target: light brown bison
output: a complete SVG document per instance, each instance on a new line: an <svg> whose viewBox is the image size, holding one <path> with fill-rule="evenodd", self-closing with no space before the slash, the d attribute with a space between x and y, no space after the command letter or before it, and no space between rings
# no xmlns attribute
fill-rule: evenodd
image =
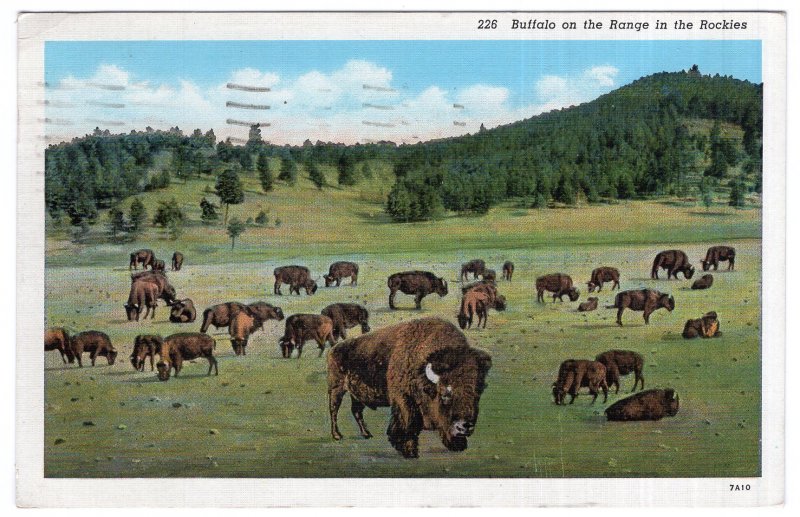
<svg viewBox="0 0 800 517"><path fill-rule="evenodd" d="M282 294L280 288L282 284L290 284L290 295L293 292L300 296L300 288L304 288L307 295L315 294L317 288L317 284L311 277L309 269L303 266L291 265L293 266L282 266L274 269L275 282L274 287L274 294L278 295Z"/></svg>
<svg viewBox="0 0 800 517"><path fill-rule="evenodd" d="M716 311L710 311L700 318L687 320L682 333L682 336L687 339L692 339L697 337L708 338L717 337L721 335L718 317Z"/></svg>
<svg viewBox="0 0 800 517"><path fill-rule="evenodd" d="M573 282L570 276L562 273L555 273L542 276L536 279L537 301L544 303L544 291L553 292L553 302L555 302L557 297L561 301L563 301L563 296L567 295L572 302L576 301L579 297L579 291L573 287Z"/></svg>
<svg viewBox="0 0 800 517"><path fill-rule="evenodd" d="M231 319L229 327L229 333L233 350L236 355L246 355L246 348L250 335L263 326L263 321L258 317L247 311L238 311Z"/></svg>
<svg viewBox="0 0 800 517"><path fill-rule="evenodd" d="M734 270L736 252L733 247L725 246L713 246L708 249L706 256L701 262L703 271L708 271L713 266L714 271L718 270L719 262L724 261L728 261L728 270Z"/></svg>
<svg viewBox="0 0 800 517"><path fill-rule="evenodd" d="M175 378L180 373L184 360L193 360L201 357L207 359L209 364L207 375L211 375L212 367L218 376L218 366L217 361L213 354L215 347L215 342L210 336L200 333L177 333L164 338L163 343L160 348L160 360L157 364L158 378L163 381L169 381L171 370L175 369Z"/></svg>
<svg viewBox="0 0 800 517"><path fill-rule="evenodd" d="M63 363L66 364L68 359L70 363L74 360L70 344L70 337L68 331L61 327L53 327L46 330L44 336L44 351L58 350L61 356Z"/></svg>
<svg viewBox="0 0 800 517"><path fill-rule="evenodd" d="M635 391L638 384L641 383L641 389L644 389L643 367L644 361L643 357L639 354L635 352L626 350L609 350L598 355L595 359L606 367L607 377L607 383L609 387L616 386L616 393L619 393L620 385L620 377L634 372L635 377L635 381L631 392Z"/></svg>
<svg viewBox="0 0 800 517"><path fill-rule="evenodd" d="M389 299L389 305L390 309L396 309L394 302L397 291L410 295L415 295L415 306L417 310L421 309L421 302L424 297L430 294L435 293L442 297L448 295L448 288L447 283L442 277L436 277L433 273L425 271L409 271L407 272L395 273L389 276L387 284L390 290Z"/></svg>
<svg viewBox="0 0 800 517"><path fill-rule="evenodd" d="M90 353L91 366L95 366L95 361L97 356L106 356L109 365L113 365L118 353L114 348L108 335L102 332L96 331L85 331L72 336L70 343L72 354L78 362L79 367L82 367L82 355L85 351Z"/></svg>
<svg viewBox="0 0 800 517"><path fill-rule="evenodd" d="M604 267L606 266L596 268L592 271L591 278L587 283L588 287L588 292L592 293L596 288L598 292L601 292L604 282L613 282L611 289L613 291L615 287L620 288L619 280L620 276L618 269L611 267Z"/></svg>
<svg viewBox="0 0 800 517"><path fill-rule="evenodd" d="M144 318L146 319L149 314L152 320L154 318L158 299L160 292L157 284L145 281L136 281L131 286L128 300L124 305L127 315L128 321L139 321L140 316L142 311L146 309Z"/></svg>
<svg viewBox="0 0 800 517"><path fill-rule="evenodd" d="M504 280L511 281L514 271L514 263L510 261L506 261L502 267L502 277Z"/></svg>
<svg viewBox="0 0 800 517"><path fill-rule="evenodd" d="M661 268L666 269L668 273L668 280L674 277L677 281L677 273L683 273L685 279L691 279L694 273L695 269L691 264L686 253L680 250L668 250L658 253L655 257L651 271L651 279L658 279L658 270Z"/></svg>
<svg viewBox="0 0 800 517"><path fill-rule="evenodd" d="M618 309L617 318L616 320L618 325L622 326L621 316L626 308L631 310L644 312L643 316L646 324L649 324L649 316L656 310L660 308L665 308L671 312L675 306L675 302L673 297L655 290L647 289L622 291L616 295L614 305L605 307L610 309L614 308Z"/></svg>
<svg viewBox="0 0 800 517"><path fill-rule="evenodd" d="M387 432L390 444L406 458L418 458L418 437L422 430L437 430L444 446L451 451L462 451L468 447L468 438L474 431L478 417L480 397L486 385L485 378L491 366L491 357L484 351L470 347L464 334L452 324L437 318L424 318L389 326L335 345L328 357L328 393L332 436L335 441L342 438L337 421L338 411L345 393L350 393L352 413L364 438L372 437L363 420L363 409L391 406L391 417Z"/></svg>
<svg viewBox="0 0 800 517"><path fill-rule="evenodd" d="M173 254L171 261L171 267L173 271L179 271L182 267L184 260L184 255L176 250Z"/></svg>
<svg viewBox="0 0 800 517"><path fill-rule="evenodd" d="M129 269L138 269L138 266L140 263L145 270L148 266L153 267L153 262L156 258L153 251L149 249L140 249L130 254L130 258Z"/></svg>
<svg viewBox="0 0 800 517"><path fill-rule="evenodd" d="M360 324L362 333L366 333L371 330L368 324L369 314L367 309L361 305L350 303L336 303L327 306L321 312L321 314L330 318L333 323L333 336L335 340L346 339L346 330Z"/></svg>
<svg viewBox="0 0 800 517"><path fill-rule="evenodd" d="M212 306L206 309L203 314L203 321L200 331L205 333L212 324L216 328L228 327L233 316L240 311L245 311L252 316L258 319L262 324L268 320L272 319L280 321L284 319L282 308L263 302L258 301L247 305L237 302L228 302Z"/></svg>
<svg viewBox="0 0 800 517"><path fill-rule="evenodd" d="M604 394L604 404L607 400L608 388L606 377L607 373L605 365L597 361L568 359L561 363L557 379L552 386L554 400L557 405L563 405L568 392L571 396L570 405L574 402L580 388L587 387L593 396L591 404L594 404L601 388Z"/></svg>
<svg viewBox="0 0 800 517"><path fill-rule="evenodd" d="M460 310L457 316L458 323L461 329L471 328L473 321L473 315L478 315L478 328L483 321L483 328L486 328L487 316L487 311L492 308L503 312L506 308L506 299L501 295L497 295L495 291L476 286L476 288L470 289L465 292L462 298Z"/></svg>
<svg viewBox="0 0 800 517"><path fill-rule="evenodd" d="M479 276L483 276L486 269L486 265L484 260L480 259L473 259L466 263L462 264L461 268L460 277L461 280L464 281L468 280L468 276L470 273L473 275L473 279L477 279Z"/></svg>
<svg viewBox="0 0 800 517"><path fill-rule="evenodd" d="M163 343L163 337L156 335L138 335L135 339L133 349L130 358L131 363L135 370L140 371L144 371L145 361L149 358L152 372L154 369L154 356L161 353L161 347Z"/></svg>
<svg viewBox="0 0 800 517"><path fill-rule="evenodd" d="M146 271L131 275L131 282L132 286L139 282L145 282L152 283L158 286L159 292L158 297L164 300L167 304L171 304L175 300L177 296L175 288L170 283L165 273L158 271Z"/></svg>
<svg viewBox="0 0 800 517"><path fill-rule="evenodd" d="M191 299L185 298L187 299L177 300L171 304L169 321L175 323L190 323L195 321L196 317L196 309Z"/></svg>
<svg viewBox="0 0 800 517"><path fill-rule="evenodd" d="M295 347L298 351L298 360L301 356L303 347L306 341L312 340L316 341L320 349L319 356L322 356L326 342L332 346L336 343L333 333L333 321L328 316L313 314L294 314L286 319L284 336L280 337L279 344L283 358L290 358Z"/></svg>
<svg viewBox="0 0 800 517"><path fill-rule="evenodd" d="M586 302L579 304L577 311L581 312L595 311L598 307L598 297L589 297Z"/></svg>
<svg viewBox="0 0 800 517"><path fill-rule="evenodd" d="M152 270L155 271L165 271L166 267L165 261L160 259L155 259L153 262L152 266Z"/></svg>
<svg viewBox="0 0 800 517"><path fill-rule="evenodd" d="M605 413L609 421L626 421L659 420L666 416L675 416L679 409L679 399L674 389L669 388L665 389L651 389L632 395L613 404L606 409Z"/></svg>
<svg viewBox="0 0 800 517"><path fill-rule="evenodd" d="M339 261L330 265L328 274L324 275L325 285L327 287L331 287L335 282L335 286L340 286L342 279L349 277L351 280L350 285L357 286L357 282L359 267L357 263L345 261Z"/></svg>
<svg viewBox="0 0 800 517"><path fill-rule="evenodd" d="M693 282L691 289L696 290L701 290L710 288L713 284L713 275L709 274L705 274Z"/></svg>

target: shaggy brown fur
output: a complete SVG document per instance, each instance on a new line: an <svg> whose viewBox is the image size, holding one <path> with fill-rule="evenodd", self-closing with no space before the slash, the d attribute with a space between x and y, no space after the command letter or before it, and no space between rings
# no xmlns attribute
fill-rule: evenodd
<svg viewBox="0 0 800 517"><path fill-rule="evenodd" d="M231 338L231 342L235 355L246 355L246 348L250 335L260 328L263 323L259 318L253 316L246 311L238 311L232 318L229 327L229 333Z"/></svg>
<svg viewBox="0 0 800 517"><path fill-rule="evenodd" d="M671 312L675 306L675 302L673 297L655 290L646 289L623 291L617 294L614 305L605 308L618 308L617 320L617 324L622 326L621 316L626 308L637 311L644 311L643 316L646 324L649 324L649 316L656 310L660 308L665 308Z"/></svg>
<svg viewBox="0 0 800 517"><path fill-rule="evenodd" d="M163 337L156 335L138 335L135 339L132 353L130 359L132 366L139 371L144 371L145 360L150 359L151 372L154 370L154 355L162 353L160 352L163 342Z"/></svg>
<svg viewBox="0 0 800 517"><path fill-rule="evenodd" d="M153 251L149 249L140 249L130 254L130 258L129 269L138 269L138 265L141 264L144 270L148 266L153 267L153 262L156 258Z"/></svg>
<svg viewBox="0 0 800 517"><path fill-rule="evenodd" d="M70 337L68 331L61 327L54 327L46 330L44 336L44 351L58 350L65 365L68 358L71 363L74 359L70 344Z"/></svg>
<svg viewBox="0 0 800 517"><path fill-rule="evenodd" d="M316 341L320 349L319 356L321 357L324 351L325 343L328 342L332 347L335 343L335 339L333 333L333 321L328 316L313 314L295 314L286 319L284 336L280 338L279 343L283 358L290 358L292 351L296 348L298 351L298 358L301 357L303 347L306 341L312 339Z"/></svg>
<svg viewBox="0 0 800 517"><path fill-rule="evenodd" d="M175 300L177 295L175 289L170 283L165 273L158 271L146 271L131 275L131 285L141 282L153 283L158 286L159 290L158 297L163 299L167 304L171 304Z"/></svg>
<svg viewBox="0 0 800 517"><path fill-rule="evenodd" d="M390 309L395 309L394 300L397 292L399 291L405 294L415 295L415 306L417 310L421 309L421 302L424 297L430 294L435 293L442 297L448 295L448 288L447 283L442 277L437 277L432 273L424 271L409 271L407 272L396 273L389 276L387 284L390 290L389 301L389 305Z"/></svg>
<svg viewBox="0 0 800 517"><path fill-rule="evenodd" d="M601 362L586 360L577 360L569 359L561 363L557 379L552 385L554 400L557 405L562 405L568 392L571 396L570 404L573 403L581 387L588 387L589 391L593 396L591 404L594 404L601 388L604 394L604 404L607 400L608 388L606 377L606 368Z"/></svg>
<svg viewBox="0 0 800 517"><path fill-rule="evenodd" d="M709 274L703 275L692 284L691 289L696 290L701 290L710 288L713 284L713 275Z"/></svg>
<svg viewBox="0 0 800 517"><path fill-rule="evenodd" d="M619 281L620 275L618 269L611 267L602 266L597 268L592 271L591 277L589 282L587 282L589 293L594 292L595 288L600 292L605 282L613 282L611 289L612 291L620 286Z"/></svg>
<svg viewBox="0 0 800 517"><path fill-rule="evenodd" d="M164 340L159 353L160 360L156 366L158 371L158 378L163 381L169 380L171 368L175 370L175 376L177 377L182 368L183 360L191 360L202 357L208 360L209 364L207 375L211 375L212 367L218 376L218 366L217 361L213 354L215 347L215 341L206 334L198 333L180 333L168 336Z"/></svg>
<svg viewBox="0 0 800 517"><path fill-rule="evenodd" d="M153 261L152 270L155 271L165 271L166 267L165 261L160 259L156 259Z"/></svg>
<svg viewBox="0 0 800 517"><path fill-rule="evenodd" d="M579 304L577 311L581 312L595 311L598 307L598 297L589 297L586 302Z"/></svg>
<svg viewBox="0 0 800 517"><path fill-rule="evenodd" d="M493 308L499 311L505 310L506 306L506 299L501 295L497 295L496 290L481 288L474 288L466 291L462 298L460 310L457 316L458 322L461 329L471 328L473 320L473 315L478 315L478 328L483 321L483 328L486 327L488 309Z"/></svg>
<svg viewBox="0 0 800 517"><path fill-rule="evenodd" d="M321 312L321 314L330 318L333 323L333 335L335 340L346 339L346 330L360 324L362 333L370 332L370 328L368 324L369 314L368 310L361 305L349 303L335 303L324 308Z"/></svg>
<svg viewBox="0 0 800 517"><path fill-rule="evenodd" d="M658 279L658 270L661 268L666 269L668 273L668 280L674 277L677 281L677 274L680 272L684 274L685 279L691 279L694 273L695 268L691 264L686 253L680 250L669 250L658 253L655 257L651 271L651 279Z"/></svg>
<svg viewBox="0 0 800 517"><path fill-rule="evenodd" d="M149 313L152 320L154 318L159 294L159 289L157 284L143 281L137 281L131 286L128 301L124 305L126 312L128 321L139 321L140 316L142 311L146 309L144 318L146 319Z"/></svg>
<svg viewBox="0 0 800 517"><path fill-rule="evenodd" d="M606 366L607 377L607 383L609 387L616 386L616 393L619 393L620 385L620 377L634 372L635 380L631 393L636 390L637 384L641 383L641 389L644 388L643 368L644 360L642 356L636 352L625 350L610 350L597 355L596 360Z"/></svg>
<svg viewBox="0 0 800 517"><path fill-rule="evenodd" d="M83 352L90 352L91 366L95 366L95 361L97 356L106 356L109 365L113 365L118 353L114 348L108 335L102 332L96 331L86 331L77 334L71 338L70 346L73 356L77 359L79 367L82 367L82 356Z"/></svg>
<svg viewBox="0 0 800 517"><path fill-rule="evenodd" d="M261 324L266 321L272 319L280 321L284 319L282 308L263 302L258 301L247 305L237 302L228 302L212 306L206 309L203 314L203 321L200 331L205 333L212 324L216 328L229 327L231 318L241 311L245 311L250 315L258 319Z"/></svg>
<svg viewBox="0 0 800 517"><path fill-rule="evenodd" d="M536 279L537 301L544 303L544 291L553 292L553 303L557 298L563 302L563 295L568 295L570 301L576 301L579 297L579 291L573 287L573 282L570 276L562 273L555 273L542 276Z"/></svg>
<svg viewBox="0 0 800 517"><path fill-rule="evenodd" d="M176 250L173 254L171 261L171 267L173 271L179 271L182 267L184 260L184 255Z"/></svg>
<svg viewBox="0 0 800 517"><path fill-rule="evenodd" d="M713 266L714 271L718 270L719 262L724 261L729 261L728 270L734 270L735 258L736 253L734 247L724 246L713 246L708 249L705 259L701 260L702 267L703 271L708 271Z"/></svg>
<svg viewBox="0 0 800 517"><path fill-rule="evenodd" d="M675 416L679 409L679 398L673 389L654 389L643 391L619 401L604 410L608 420L613 421L659 420L666 416Z"/></svg>
<svg viewBox="0 0 800 517"><path fill-rule="evenodd" d="M356 263L345 261L339 261L330 265L328 274L324 276L326 288L334 284L339 287L343 278L350 278L351 280L350 285L357 286L357 281L359 268Z"/></svg>
<svg viewBox="0 0 800 517"><path fill-rule="evenodd" d="M715 311L710 311L700 318L687 320L681 336L687 339L692 339L698 337L706 338L717 337L720 335L720 326L717 314Z"/></svg>
<svg viewBox="0 0 800 517"><path fill-rule="evenodd" d="M484 260L480 259L474 259L466 263L462 264L461 268L460 277L461 281L466 281L470 272L473 276L473 279L477 279L479 276L483 276L486 269L486 265Z"/></svg>
<svg viewBox="0 0 800 517"><path fill-rule="evenodd" d="M506 261L502 267L502 276L504 280L511 281L514 271L514 263L510 261Z"/></svg>
<svg viewBox="0 0 800 517"><path fill-rule="evenodd" d="M196 318L196 310L192 300L187 298L186 299L174 301L171 307L169 321L175 323L187 323L194 322Z"/></svg>
<svg viewBox="0 0 800 517"><path fill-rule="evenodd" d="M315 294L317 288L317 284L311 277L310 270L303 266L292 265L279 267L274 269L275 282L274 287L274 294L278 295L282 294L280 288L283 283L291 285L289 295L294 292L300 296L300 288L304 288L307 295Z"/></svg>

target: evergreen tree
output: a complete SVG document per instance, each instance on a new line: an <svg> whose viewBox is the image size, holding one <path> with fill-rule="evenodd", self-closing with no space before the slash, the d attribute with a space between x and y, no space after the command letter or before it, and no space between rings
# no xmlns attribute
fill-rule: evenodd
<svg viewBox="0 0 800 517"><path fill-rule="evenodd" d="M219 217L216 211L216 207L204 197L203 197L200 203L201 211L202 212L201 219L203 223L208 225L213 223L218 220Z"/></svg>
<svg viewBox="0 0 800 517"><path fill-rule="evenodd" d="M235 243L236 238L242 234L245 231L246 227L245 223L241 222L237 217L233 217L227 227L227 232L231 240L232 244L231 249L234 249Z"/></svg>
<svg viewBox="0 0 800 517"><path fill-rule="evenodd" d="M183 232L182 222L184 221L181 219L173 219L169 221L168 227L168 233L170 240L176 241L182 234Z"/></svg>
<svg viewBox="0 0 800 517"><path fill-rule="evenodd" d="M118 206L113 206L108 213L108 231L112 239L116 240L120 233L124 233L127 228L127 224L124 218L124 215L122 211Z"/></svg>
<svg viewBox="0 0 800 517"><path fill-rule="evenodd" d="M154 226L159 226L163 228L168 228L172 222L182 223L186 217L174 197L167 201L160 201L152 221Z"/></svg>
<svg viewBox="0 0 800 517"><path fill-rule="evenodd" d="M729 206L737 207L741 207L745 206L745 186L741 180L735 179L730 182Z"/></svg>
<svg viewBox="0 0 800 517"><path fill-rule="evenodd" d="M728 168L728 158L727 145L721 135L721 128L719 120L715 119L709 137L709 153L711 162L704 175L717 178L721 178L725 176Z"/></svg>
<svg viewBox="0 0 800 517"><path fill-rule="evenodd" d="M147 219L147 213L144 205L138 197L131 202L129 214L129 219L130 231L135 234L137 234L143 230L145 222Z"/></svg>
<svg viewBox="0 0 800 517"><path fill-rule="evenodd" d="M271 191L273 188L273 182L274 182L272 173L270 169L269 158L266 152L263 151L259 153L257 161L257 169L259 174L259 178L262 188L265 193Z"/></svg>
<svg viewBox="0 0 800 517"><path fill-rule="evenodd" d="M315 162L311 162L308 166L310 180L312 181L317 188L321 190L326 184L326 179L324 175Z"/></svg>
<svg viewBox="0 0 800 517"><path fill-rule="evenodd" d="M702 178L698 185L698 189L701 200L707 211L712 205L713 203L713 195L710 183L706 178Z"/></svg>
<svg viewBox="0 0 800 517"><path fill-rule="evenodd" d="M387 198L387 205L386 209L389 215L396 221L407 222L413 219L411 194L405 186L403 182L399 181L394 185Z"/></svg>
<svg viewBox="0 0 800 517"><path fill-rule="evenodd" d="M248 140L245 146L245 153L251 153L258 152L259 149L264 145L259 124L256 124L251 126L249 131Z"/></svg>
<svg viewBox="0 0 800 517"><path fill-rule="evenodd" d="M373 173L371 168L368 162L365 162L362 167L362 176L367 179L371 179L373 177Z"/></svg>
<svg viewBox="0 0 800 517"><path fill-rule="evenodd" d="M216 184L216 193L219 197L222 203L225 204L225 212L223 224L227 225L228 212L230 204L241 204L244 200L244 193L242 185L238 175L234 169L228 169L218 176Z"/></svg>
<svg viewBox="0 0 800 517"><path fill-rule="evenodd" d="M295 161L290 157L283 157L281 161L281 169L278 178L279 180L283 180L292 185L296 184L297 178L297 165Z"/></svg>
<svg viewBox="0 0 800 517"><path fill-rule="evenodd" d="M216 144L216 136L213 130L214 129L208 129L210 130L205 133L204 137L206 141L206 145L213 148Z"/></svg>
<svg viewBox="0 0 800 517"><path fill-rule="evenodd" d="M339 158L337 167L338 173L338 183L342 186L352 186L356 184L357 180L356 175L355 163L351 155L345 152Z"/></svg>
<svg viewBox="0 0 800 517"><path fill-rule="evenodd" d="M574 205L577 199L575 190L570 179L566 175L562 175L560 179L554 195L555 200L568 205Z"/></svg>
<svg viewBox="0 0 800 517"><path fill-rule="evenodd" d="M261 210L258 214L254 220L256 224L263 226L267 225L269 221L269 218L264 210Z"/></svg>

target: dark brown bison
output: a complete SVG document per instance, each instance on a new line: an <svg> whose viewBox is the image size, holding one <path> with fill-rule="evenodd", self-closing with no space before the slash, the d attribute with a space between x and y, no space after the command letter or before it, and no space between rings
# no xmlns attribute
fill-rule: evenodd
<svg viewBox="0 0 800 517"><path fill-rule="evenodd" d="M496 274L495 270L486 268L484 271L483 278L484 281L491 282L495 282L496 280Z"/></svg>
<svg viewBox="0 0 800 517"><path fill-rule="evenodd" d="M171 304L169 321L175 323L190 323L195 321L196 317L196 310L192 300L187 298L188 299L177 300Z"/></svg>
<svg viewBox="0 0 800 517"><path fill-rule="evenodd" d="M70 344L70 337L68 331L61 327L54 327L46 330L44 336L44 351L58 350L65 365L68 358L70 363L74 360Z"/></svg>
<svg viewBox="0 0 800 517"><path fill-rule="evenodd" d="M685 279L691 279L694 273L695 269L691 264L686 253L680 250L669 250L658 253L655 257L651 271L651 279L658 279L658 270L662 268L667 270L668 274L668 280L673 277L677 280L677 274L680 272L684 274Z"/></svg>
<svg viewBox="0 0 800 517"><path fill-rule="evenodd" d="M152 270L155 271L165 271L166 268L165 261L160 259L155 259L153 262L152 266Z"/></svg>
<svg viewBox="0 0 800 517"><path fill-rule="evenodd" d="M284 336L280 337L279 344L283 358L290 358L295 347L298 351L298 360L301 356L303 347L306 341L312 339L316 341L320 349L319 356L322 356L326 342L332 346L336 343L333 333L333 321L328 316L313 314L294 314L286 319Z"/></svg>
<svg viewBox="0 0 800 517"><path fill-rule="evenodd" d="M247 311L250 315L255 317L262 323L268 320L272 319L280 321L284 319L284 315L281 308L264 302L255 302L247 305L237 302L227 302L206 308L203 314L203 321L200 331L205 333L212 324L217 328L229 327L231 318L240 311Z"/></svg>
<svg viewBox="0 0 800 517"><path fill-rule="evenodd" d="M158 378L163 381L169 380L171 370L174 369L176 378L182 368L184 360L193 360L201 357L207 359L209 364L207 375L211 375L212 367L218 376L218 366L217 361L213 354L215 347L215 342L210 336L200 333L177 333L164 338L163 343L160 348L160 360L157 364Z"/></svg>
<svg viewBox="0 0 800 517"><path fill-rule="evenodd" d="M719 262L724 261L728 261L728 270L734 270L736 252L733 247L725 246L713 246L708 249L705 259L701 260L702 267L703 271L708 271L713 266L714 271L718 270Z"/></svg>
<svg viewBox="0 0 800 517"><path fill-rule="evenodd" d="M280 288L283 283L290 285L290 294L295 291L298 296L300 293L300 288L304 288L308 295L314 294L317 289L317 283L311 278L309 269L303 266L291 265L293 266L282 266L274 269L275 282L274 287L274 294L278 295L282 294Z"/></svg>
<svg viewBox="0 0 800 517"><path fill-rule="evenodd" d="M325 285L327 288L334 284L339 287L343 278L350 278L351 280L350 285L357 285L357 282L359 267L356 263L345 261L339 261L330 265L328 274L324 275Z"/></svg>
<svg viewBox="0 0 800 517"><path fill-rule="evenodd" d="M72 354L78 362L79 367L82 367L82 355L85 351L90 353L91 366L95 366L95 361L97 356L106 356L109 365L113 365L118 353L114 348L108 335L102 332L96 331L85 331L72 336L70 343Z"/></svg>
<svg viewBox="0 0 800 517"><path fill-rule="evenodd" d="M363 409L391 406L391 417L387 432L390 444L406 458L418 458L418 437L422 430L437 430L445 447L452 451L462 451L468 447L468 438L474 431L478 417L480 397L486 385L485 378L491 366L491 357L484 351L470 347L465 336L452 324L437 318L424 318L389 326L335 345L328 357L328 391L332 438L337 441L342 438L337 421L338 411L345 393L350 393L352 413L364 438L372 437L363 420Z"/></svg>
<svg viewBox="0 0 800 517"><path fill-rule="evenodd" d="M709 274L705 274L693 282L691 289L696 290L701 290L710 288L713 284L713 275Z"/></svg>
<svg viewBox="0 0 800 517"><path fill-rule="evenodd" d="M511 281L514 271L514 263L510 261L506 261L502 267L502 277L504 280Z"/></svg>
<svg viewBox="0 0 800 517"><path fill-rule="evenodd" d="M387 284L390 290L389 301L389 305L390 309L396 309L394 302L397 291L410 295L415 295L415 306L417 310L421 309L421 302L424 297L430 294L435 293L442 297L448 295L448 288L447 283L442 277L437 277L432 273L425 271L409 271L389 275Z"/></svg>
<svg viewBox="0 0 800 517"><path fill-rule="evenodd" d="M643 316L646 324L649 324L649 316L656 310L660 308L665 308L671 312L675 306L675 302L673 297L655 290L647 289L622 291L616 295L614 305L605 307L610 309L614 308L618 309L617 318L617 324L622 326L621 316L626 308L631 310L644 312Z"/></svg>
<svg viewBox="0 0 800 517"><path fill-rule="evenodd" d="M321 312L321 314L330 318L333 323L333 334L334 340L347 339L346 330L360 324L362 333L366 333L371 330L368 324L369 314L367 309L361 305L349 303L335 303L324 308Z"/></svg>
<svg viewBox="0 0 800 517"><path fill-rule="evenodd" d="M159 296L159 288L157 284L144 281L137 281L131 285L128 301L124 305L126 312L128 321L139 321L140 316L142 311L146 309L144 318L146 319L149 314L152 320L154 318L157 305L157 300Z"/></svg>
<svg viewBox="0 0 800 517"><path fill-rule="evenodd" d="M607 400L608 388L606 377L606 367L601 362L586 360L577 360L569 359L561 363L557 379L551 387L556 405L563 405L568 392L571 396L570 405L574 402L580 388L587 387L593 396L591 404L594 404L601 388L604 394L604 404Z"/></svg>
<svg viewBox="0 0 800 517"><path fill-rule="evenodd" d="M486 265L484 260L480 259L475 259L461 265L460 279L463 281L466 281L470 272L473 276L473 279L477 279L479 276L483 276L486 269Z"/></svg>
<svg viewBox="0 0 800 517"><path fill-rule="evenodd" d="M592 293L596 289L600 292L605 282L613 282L611 290L620 286L619 281L620 276L618 269L611 267L596 267L592 272L591 277L588 283L588 292Z"/></svg>
<svg viewBox="0 0 800 517"><path fill-rule="evenodd" d="M573 282L570 276L562 273L555 273L542 276L536 279L537 301L544 303L544 291L553 292L553 303L557 298L563 302L563 295L568 295L570 301L576 301L579 297L579 291L573 287Z"/></svg>
<svg viewBox="0 0 800 517"><path fill-rule="evenodd" d="M184 255L176 250L173 254L171 261L171 267L173 271L179 271L182 267L184 260Z"/></svg>
<svg viewBox="0 0 800 517"><path fill-rule="evenodd" d="M659 420L666 416L675 416L679 409L679 398L673 389L651 389L634 394L611 405L605 411L608 421L614 421Z"/></svg>
<svg viewBox="0 0 800 517"><path fill-rule="evenodd" d="M250 335L262 327L263 321L256 316L247 311L238 311L231 319L229 327L229 333L233 350L236 355L246 355L246 348Z"/></svg>
<svg viewBox="0 0 800 517"><path fill-rule="evenodd" d="M135 339L132 353L130 357L131 363L135 370L140 371L144 371L145 361L149 358L152 372L154 369L154 356L161 353L161 347L163 343L163 337L156 335L138 335Z"/></svg>
<svg viewBox="0 0 800 517"><path fill-rule="evenodd" d="M148 266L153 267L153 263L156 258L153 251L149 249L140 249L130 254L130 260L129 269L138 269L138 266L140 263L145 270Z"/></svg>
<svg viewBox="0 0 800 517"><path fill-rule="evenodd" d="M175 289L170 283L165 273L158 271L146 271L131 275L132 288L136 282L145 282L152 283L158 286L159 290L158 297L164 300L167 304L171 304L175 300L177 295Z"/></svg>
<svg viewBox="0 0 800 517"><path fill-rule="evenodd" d="M579 304L577 311L581 312L595 311L598 307L598 297L589 297L586 302Z"/></svg>
<svg viewBox="0 0 800 517"><path fill-rule="evenodd" d="M457 318L459 325L461 329L471 328L473 320L473 315L478 315L478 328L483 321L483 328L486 327L488 309L494 308L499 311L506 310L506 299L501 295L497 295L495 291L476 286L477 287L466 291L463 295L459 312Z"/></svg>
<svg viewBox="0 0 800 517"><path fill-rule="evenodd" d="M717 314L715 311L710 311L700 318L687 320L682 333L682 336L687 339L692 339L698 337L706 338L717 337L720 335L720 326Z"/></svg>
<svg viewBox="0 0 800 517"><path fill-rule="evenodd" d="M638 384L641 383L641 389L644 389L643 367L644 361L643 357L639 354L635 352L626 350L609 350L598 355L595 359L606 367L607 383L609 387L616 386L616 393L619 393L620 385L620 377L634 372L635 377L635 381L631 392L635 391Z"/></svg>

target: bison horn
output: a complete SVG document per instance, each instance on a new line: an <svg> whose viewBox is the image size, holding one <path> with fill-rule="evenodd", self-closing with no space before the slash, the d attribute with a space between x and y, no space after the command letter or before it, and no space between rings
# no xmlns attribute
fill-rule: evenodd
<svg viewBox="0 0 800 517"><path fill-rule="evenodd" d="M677 393L675 395L675 401L677 406L679 407L680 405L679 401L679 397Z"/></svg>
<svg viewBox="0 0 800 517"><path fill-rule="evenodd" d="M425 370L426 377L434 384L438 384L439 380L440 380L440 376L436 374L433 370L432 364L431 363L427 363Z"/></svg>

